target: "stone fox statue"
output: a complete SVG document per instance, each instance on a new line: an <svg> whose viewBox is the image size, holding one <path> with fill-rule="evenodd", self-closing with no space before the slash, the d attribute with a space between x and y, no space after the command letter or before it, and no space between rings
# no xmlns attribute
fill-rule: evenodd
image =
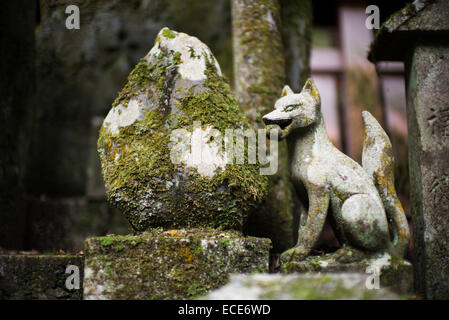
<svg viewBox="0 0 449 320"><path fill-rule="evenodd" d="M307 210L305 218L301 217L297 245L283 254L282 260L287 261L304 259L315 245L321 232L328 213L337 237L342 244L347 244L366 251L381 251L386 250L396 255L404 256L408 247L409 239L409 227L402 206L396 194L394 186L392 146L388 137L374 117L367 111L361 112L365 128L362 161L363 168L356 162L338 150L331 142L326 131L321 110L321 101L319 93L313 81L309 78L300 94L296 94L286 85L283 90L281 98L276 101L274 110L262 117L268 128L278 130L278 139L286 138L288 143L292 180L298 195Z"/></svg>

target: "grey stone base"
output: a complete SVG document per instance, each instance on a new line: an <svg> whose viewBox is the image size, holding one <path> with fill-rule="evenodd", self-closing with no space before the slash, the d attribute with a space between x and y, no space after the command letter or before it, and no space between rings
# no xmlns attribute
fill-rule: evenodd
<svg viewBox="0 0 449 320"><path fill-rule="evenodd" d="M320 256L310 256L302 261L285 263L282 267L282 273L305 273L310 272L333 273L339 272L352 273L360 273L372 277L374 286L374 278L377 273L379 276L379 286L388 288L393 291L402 294L409 294L413 292L413 268L411 263L401 258L393 257L388 253L367 253L348 247L344 247L332 253L328 253Z"/></svg>
<svg viewBox="0 0 449 320"><path fill-rule="evenodd" d="M206 294L210 290L226 284L230 273L268 272L269 251L272 243L269 239L249 237L243 237L240 233L219 231L207 229L175 230L164 231L159 229L154 229L136 236L113 236L99 237L86 239L85 246L85 260L84 299L187 299Z"/></svg>
<svg viewBox="0 0 449 320"><path fill-rule="evenodd" d="M38 255L6 254L0 255L0 300L29 300L33 299L46 300L62 299L69 300L78 300L82 299L83 258L79 255L50 255L42 254ZM66 281L69 276L74 275L73 271L66 274L66 270L69 265L77 266L79 271L79 289L74 288L70 290L66 288Z"/></svg>

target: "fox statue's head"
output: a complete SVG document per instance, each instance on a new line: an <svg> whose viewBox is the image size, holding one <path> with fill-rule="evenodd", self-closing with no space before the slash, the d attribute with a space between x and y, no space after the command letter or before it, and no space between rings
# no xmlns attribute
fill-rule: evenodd
<svg viewBox="0 0 449 320"><path fill-rule="evenodd" d="M285 86L282 91L282 97L276 101L273 111L263 116L263 122L267 125L267 129L270 128L276 129L281 131L279 138L285 138L293 129L307 127L315 123L319 120L321 112L321 102L320 95L312 79L309 78L300 93L295 94L289 86Z"/></svg>

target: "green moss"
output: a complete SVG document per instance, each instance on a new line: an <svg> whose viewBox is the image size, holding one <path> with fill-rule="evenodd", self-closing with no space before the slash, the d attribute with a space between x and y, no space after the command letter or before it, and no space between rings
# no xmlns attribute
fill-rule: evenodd
<svg viewBox="0 0 449 320"><path fill-rule="evenodd" d="M197 56L195 53L195 51L193 47L192 46L188 46L190 55L190 58L199 58L197 59L201 58L201 55L198 54Z"/></svg>
<svg viewBox="0 0 449 320"><path fill-rule="evenodd" d="M115 236L107 235L109 236L99 237L100 243L104 246L108 246L120 243L124 243L125 242L129 244L134 246L140 243L141 241L140 237L134 236Z"/></svg>
<svg viewBox="0 0 449 320"><path fill-rule="evenodd" d="M167 38L172 39L173 39L177 36L176 35L174 32L167 28L166 28L162 31L162 35Z"/></svg>
<svg viewBox="0 0 449 320"><path fill-rule="evenodd" d="M268 178L259 174L259 165L249 165L245 153L245 164L228 164L225 170L210 178L200 176L195 169L173 164L170 159L170 131L179 128L192 129L193 121L200 121L217 129L225 136L225 129L240 128L246 129L250 127L232 94L228 83L218 74L212 57L206 57L206 79L201 86L171 91L177 78L177 65L182 63L179 52L162 52L156 57L147 57L141 61L131 73L128 82L113 105L126 104L132 96L145 94L157 108L147 112L145 119L121 128L119 134L110 134L102 126L98 143L98 150L100 155L108 199L119 207L135 229L142 231L149 227L160 226L165 228L182 227L208 227L240 230L245 222L248 212L261 202L267 193ZM189 179L178 181L180 175L185 175L188 171ZM168 102L173 99L178 102L173 106ZM181 186L170 188L175 182Z"/></svg>
<svg viewBox="0 0 449 320"><path fill-rule="evenodd" d="M233 240L229 238L220 238L220 242L223 246L228 247L229 245L229 244L233 243Z"/></svg>
<svg viewBox="0 0 449 320"><path fill-rule="evenodd" d="M128 77L128 81L124 88L120 92L117 98L113 101L112 107L115 107L120 104L126 107L130 99L134 96L138 95L140 89L144 88L150 84L153 78L151 74L150 70L147 64L143 58L140 61L132 71Z"/></svg>

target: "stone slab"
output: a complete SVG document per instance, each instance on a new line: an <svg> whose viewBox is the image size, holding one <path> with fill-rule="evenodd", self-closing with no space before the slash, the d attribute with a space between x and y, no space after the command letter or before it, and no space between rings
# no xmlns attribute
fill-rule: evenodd
<svg viewBox="0 0 449 320"><path fill-rule="evenodd" d="M411 188L410 193L414 240L415 281L417 292L429 299L449 299L449 163L448 159L449 147L449 37L445 44L434 43L427 41L418 43L410 57L405 63L407 79L406 83L407 103L407 112L409 139L409 167Z"/></svg>
<svg viewBox="0 0 449 320"><path fill-rule="evenodd" d="M265 238L243 237L240 233L227 231L219 231L211 229L169 230L153 229L139 235L95 237L86 239L85 246L85 260L84 299L187 299L206 294L210 290L226 284L229 273L267 272L269 252L271 245L271 240Z"/></svg>
<svg viewBox="0 0 449 320"><path fill-rule="evenodd" d="M0 300L81 300L82 296L83 258L81 255L62 255L38 254L34 255L16 254L0 254ZM65 273L68 265L74 265L79 268L80 284L80 289L74 289L70 290L66 288L66 280L72 273Z"/></svg>
<svg viewBox="0 0 449 320"><path fill-rule="evenodd" d="M382 289L384 287L401 294L408 294L413 292L413 268L411 263L401 258L393 257L387 253L367 253L348 247L339 249L335 252L326 254L307 257L305 260L297 262L290 262L282 265L282 273L300 273L319 272L332 274L340 272L359 273L369 276L379 275L379 284Z"/></svg>
<svg viewBox="0 0 449 320"><path fill-rule="evenodd" d="M384 288L376 290L366 288L366 280L367 276L359 273L346 273L326 274L315 273L311 274L279 274L233 275L229 284L208 294L204 298L208 300L319 300L394 300L406 298L406 297L398 295Z"/></svg>

